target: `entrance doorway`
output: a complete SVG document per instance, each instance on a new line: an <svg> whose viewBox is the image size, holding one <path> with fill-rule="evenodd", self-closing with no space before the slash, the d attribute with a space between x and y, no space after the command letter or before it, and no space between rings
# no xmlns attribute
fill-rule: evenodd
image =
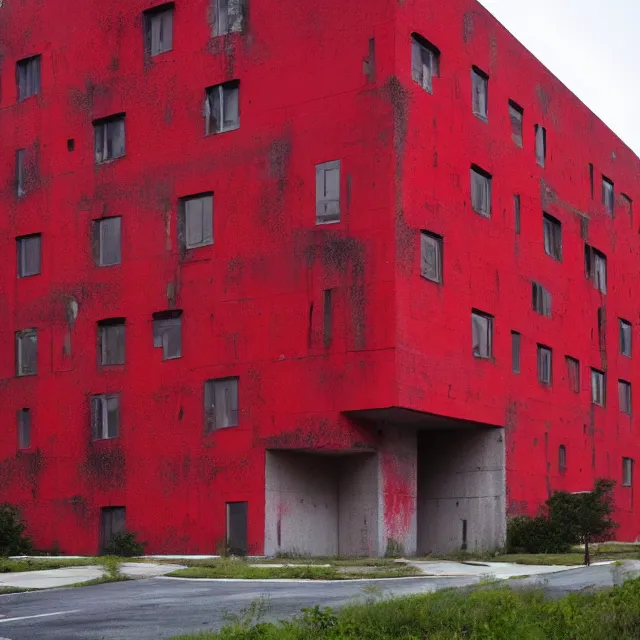
<svg viewBox="0 0 640 640"><path fill-rule="evenodd" d="M247 552L248 528L248 502L230 502L226 504L227 512L227 550L229 554L237 556L245 556Z"/></svg>

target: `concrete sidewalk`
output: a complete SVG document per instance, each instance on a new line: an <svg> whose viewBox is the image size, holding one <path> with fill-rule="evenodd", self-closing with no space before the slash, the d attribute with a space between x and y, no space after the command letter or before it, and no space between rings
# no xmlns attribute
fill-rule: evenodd
<svg viewBox="0 0 640 640"><path fill-rule="evenodd" d="M68 586L103 577L106 573L102 565L91 565L87 566L73 567L35 571L0 574L0 587L12 587L30 589L43 589ZM146 578L160 576L185 567L183 565L148 563L122 563L119 570L123 575L133 578Z"/></svg>
<svg viewBox="0 0 640 640"><path fill-rule="evenodd" d="M471 576L492 578L498 580L511 578L517 576L528 576L560 572L580 568L579 566L571 565L527 565L511 563L491 562L471 562L435 561L407 561L409 565L417 568L426 576L451 577L467 577ZM613 561L593 563L593 566L613 564Z"/></svg>

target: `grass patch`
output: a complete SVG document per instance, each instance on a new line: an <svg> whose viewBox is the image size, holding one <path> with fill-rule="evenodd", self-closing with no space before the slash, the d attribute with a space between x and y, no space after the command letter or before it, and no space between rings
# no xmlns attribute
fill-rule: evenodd
<svg viewBox="0 0 640 640"><path fill-rule="evenodd" d="M50 558L43 557L39 558L11 559L0 557L0 573L28 572L33 571L55 569L82 566L87 566L103 564L103 558L70 559Z"/></svg>
<svg viewBox="0 0 640 640"><path fill-rule="evenodd" d="M104 576L72 585L72 587L80 587L126 581L133 579L121 573L120 568L121 559L114 557L107 556L100 558L105 572Z"/></svg>
<svg viewBox="0 0 640 640"><path fill-rule="evenodd" d="M312 564L308 566L285 566L281 567L271 566L267 563L249 563L243 560L217 559L218 560L195 561L187 568L168 573L169 577L198 578L272 579L345 580L359 578L386 578L416 576L422 574L416 568L397 563L368 565L351 563L343 564L333 561L331 566L320 566ZM279 564L290 564L287 560ZM262 566L251 566L251 564L259 564Z"/></svg>
<svg viewBox="0 0 640 640"><path fill-rule="evenodd" d="M4 595L16 593L22 593L32 591L34 591L34 589L23 588L15 587L0 587L0 595Z"/></svg>
<svg viewBox="0 0 640 640"><path fill-rule="evenodd" d="M540 591L515 592L507 588L486 588L468 592L448 590L432 594L374 601L348 606L338 613L317 607L305 610L295 620L276 623L259 623L265 612L262 607L253 607L218 633L203 633L179 636L173 640L310 640L419 640L428 638L432 640L611 640L637 640L640 636L640 580L634 580L614 589L593 594L573 594L557 600L547 600Z"/></svg>

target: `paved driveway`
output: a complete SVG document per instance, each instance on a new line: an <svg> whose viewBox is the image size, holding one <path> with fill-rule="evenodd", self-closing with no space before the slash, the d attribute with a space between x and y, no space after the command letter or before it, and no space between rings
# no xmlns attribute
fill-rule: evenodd
<svg viewBox="0 0 640 640"><path fill-rule="evenodd" d="M12 640L162 640L181 633L219 628L224 624L226 614L236 614L261 597L265 597L270 608L268 619L281 619L298 613L301 608L317 604L336 607L366 596L367 589L373 585L389 596L431 592L442 588L470 586L478 582L479 576L410 578L392 580L327 582L213 581L156 578L70 589L64 589L0 596L0 637ZM539 584L549 595L556 596L572 591L612 586L628 577L640 575L640 562L631 562L622 567L610 565L576 569L518 580L505 582L516 589Z"/></svg>

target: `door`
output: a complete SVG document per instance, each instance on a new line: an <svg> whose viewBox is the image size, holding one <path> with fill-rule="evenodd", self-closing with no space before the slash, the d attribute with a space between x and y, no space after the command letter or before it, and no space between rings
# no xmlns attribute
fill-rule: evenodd
<svg viewBox="0 0 640 640"><path fill-rule="evenodd" d="M104 553L104 549L113 536L125 532L125 523L126 511L125 507L106 507L101 509L100 540L100 553Z"/></svg>
<svg viewBox="0 0 640 640"><path fill-rule="evenodd" d="M248 502L231 502L227 504L227 549L229 554L240 556L245 556L247 553Z"/></svg>

